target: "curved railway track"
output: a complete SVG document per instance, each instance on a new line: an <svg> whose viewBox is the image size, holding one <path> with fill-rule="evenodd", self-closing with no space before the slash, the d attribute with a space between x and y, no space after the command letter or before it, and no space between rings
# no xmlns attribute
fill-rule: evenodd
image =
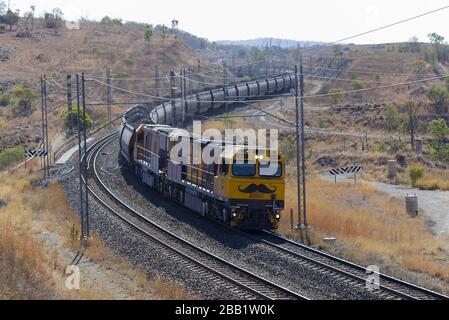
<svg viewBox="0 0 449 320"><path fill-rule="evenodd" d="M176 263L184 263L190 270L208 278L215 283L226 287L243 299L296 299L307 300L308 298L276 284L228 262L167 230L149 219L129 206L110 191L101 180L99 173L102 169L97 167L97 159L107 145L117 138L117 132L105 136L89 147L87 154L88 174L96 183L89 185L89 191L102 205L127 224L147 238L154 246L163 252ZM291 240L269 231L264 231L258 234L249 234L239 230L231 229L258 243L263 244L280 256L296 263L301 267L311 269L336 281L342 282L360 288L366 288L366 268L351 262ZM391 300L448 300L447 296L383 274L379 274L381 288L373 293L378 299Z"/></svg>
<svg viewBox="0 0 449 320"><path fill-rule="evenodd" d="M327 276L331 276L337 281L343 281L359 287L365 287L367 278L366 267L361 266L351 262L286 238L270 231L264 230L261 235L256 236L245 234L253 239L269 246L280 255L290 259L294 259L300 264L313 269ZM422 287L379 273L379 290L375 292L379 299L383 299L392 300L396 299L413 300L448 300L449 297Z"/></svg>
<svg viewBox="0 0 449 320"><path fill-rule="evenodd" d="M185 265L189 270L218 285L223 286L242 299L285 300L289 299L308 300L308 298L241 268L219 257L180 237L149 219L126 204L110 191L100 178L97 160L105 146L112 142L118 137L118 133L113 133L105 136L90 146L83 160L87 161L87 175L95 182L89 185L89 190L95 199L114 215L143 236L160 252L171 258L174 262Z"/></svg>

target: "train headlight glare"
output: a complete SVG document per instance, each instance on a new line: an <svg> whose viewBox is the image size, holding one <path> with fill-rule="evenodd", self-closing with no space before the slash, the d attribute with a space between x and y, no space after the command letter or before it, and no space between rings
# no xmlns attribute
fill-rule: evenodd
<svg viewBox="0 0 449 320"><path fill-rule="evenodd" d="M280 219L280 215L278 213L276 216L276 219Z"/></svg>
<svg viewBox="0 0 449 320"><path fill-rule="evenodd" d="M234 218L237 217L237 213L233 213L232 215Z"/></svg>

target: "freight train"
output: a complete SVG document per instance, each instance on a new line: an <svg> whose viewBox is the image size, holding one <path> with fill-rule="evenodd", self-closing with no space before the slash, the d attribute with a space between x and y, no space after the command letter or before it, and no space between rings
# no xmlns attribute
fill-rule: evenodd
<svg viewBox="0 0 449 320"><path fill-rule="evenodd" d="M147 113L139 113L140 121L130 121L131 116L137 107L130 109L124 117L120 132L120 154L133 168L137 177L144 183L158 191L168 198L205 217L213 218L233 227L246 230L276 229L284 207L285 189L285 159L277 150L263 149L246 144L229 144L224 141L206 140L176 128L176 124L182 120L182 107L184 102L184 114L199 115L221 108L227 103L256 99L262 96L273 96L288 92L296 86L295 78L292 73L196 93L188 96L186 100L176 99L173 104L169 101L153 108ZM178 161L171 158L173 148L182 140L203 151L207 148L219 151L213 164L207 164L203 161ZM192 160L193 154L187 156Z"/></svg>

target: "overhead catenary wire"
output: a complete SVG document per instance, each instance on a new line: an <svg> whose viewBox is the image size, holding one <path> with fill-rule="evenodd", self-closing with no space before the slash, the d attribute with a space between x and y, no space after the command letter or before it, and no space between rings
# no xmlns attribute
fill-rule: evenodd
<svg viewBox="0 0 449 320"><path fill-rule="evenodd" d="M312 98L328 97L335 96L339 96L347 94L368 92L371 91L390 88L407 85L414 84L422 83L449 78L449 75L444 75L423 79L417 80L397 83L368 88L355 90L344 91L336 93L332 93L311 95L306 95L303 97L308 99ZM170 98L159 97L143 93L141 93L122 88L105 83L96 79L91 79L91 80L99 83L106 86L109 86L114 89L120 91L130 94L136 95L163 101L171 101L174 99ZM277 101L277 100L281 101L283 99L246 99L245 102ZM236 101L241 102L244 100L240 100L214 101L210 100L204 101L203 100L200 102L217 103L227 103ZM253 98L260 97L260 98L267 97L266 95L262 96L253 96L249 98ZM197 100L191 100L187 99L186 102L197 102Z"/></svg>

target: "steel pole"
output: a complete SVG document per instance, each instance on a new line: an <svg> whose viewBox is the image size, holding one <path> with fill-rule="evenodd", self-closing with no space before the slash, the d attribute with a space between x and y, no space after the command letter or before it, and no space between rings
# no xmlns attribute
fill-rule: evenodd
<svg viewBox="0 0 449 320"><path fill-rule="evenodd" d="M300 110L301 120L300 118L301 126L301 143L302 165L302 188L303 196L302 198L303 202L303 206L304 224L307 229L309 227L308 223L307 214L307 204L306 181L306 174L305 139L305 132L304 103L304 76L303 59L301 54L300 59Z"/></svg>
<svg viewBox="0 0 449 320"><path fill-rule="evenodd" d="M76 74L76 86L77 96L76 100L77 108L77 120L78 148L79 170L79 176L80 198L80 234L80 241L82 245L84 240L83 237L85 232L84 229L84 214L83 179L83 174L82 155L83 149L82 151L81 132L81 123L80 100L80 83L79 74Z"/></svg>
<svg viewBox="0 0 449 320"><path fill-rule="evenodd" d="M229 107L227 102L226 104L227 98L227 92L226 88L228 84L228 79L227 81L228 76L228 72L227 67L225 62L223 62L223 87L224 93L225 109L225 113L228 113L229 111Z"/></svg>
<svg viewBox="0 0 449 320"><path fill-rule="evenodd" d="M300 87L298 72L298 67L299 66L295 65L295 100L296 122L296 140L297 174L297 200L298 228L301 228L302 214L302 208L301 204L302 204L301 200L302 194L301 190L302 186L301 179L301 160L300 153L301 148L300 143L301 139L300 134L300 116L299 111L300 113L299 98L300 92L299 85Z"/></svg>
<svg viewBox="0 0 449 320"><path fill-rule="evenodd" d="M83 116L83 128L84 150L84 165L85 187L85 225L86 223L85 230L86 234L85 235L85 240L89 239L90 233L89 219L88 192L88 186L87 163L87 134L86 111L86 96L85 79L85 75L86 74L82 73L82 94Z"/></svg>
<svg viewBox="0 0 449 320"><path fill-rule="evenodd" d="M44 114L44 88L43 90L44 84L44 79L42 75L41 77L41 88L40 92L41 96L41 111L42 131L42 148L44 148L45 138L45 133ZM40 157L41 167L44 173L44 178L45 176L45 169L44 158L42 157Z"/></svg>
<svg viewBox="0 0 449 320"><path fill-rule="evenodd" d="M67 128L67 140L71 137L73 133L73 129L72 124L73 126L71 111L72 113L72 105L73 101L72 94L72 76L71 74L67 74L67 105L68 109Z"/></svg>
<svg viewBox="0 0 449 320"><path fill-rule="evenodd" d="M176 92L175 85L175 75L174 71L170 71L170 83L171 87L170 89L171 97L172 115L172 125L175 126L176 126L176 118L175 99ZM166 120L167 122L167 119Z"/></svg>
<svg viewBox="0 0 449 320"><path fill-rule="evenodd" d="M113 128L112 127L111 121L112 119L112 93L111 82L112 84L111 75L111 71L109 68L106 70L107 80L107 95L108 113L108 119L109 129ZM84 79L83 82L84 84Z"/></svg>
<svg viewBox="0 0 449 320"><path fill-rule="evenodd" d="M48 119L47 98L47 93L46 76L44 73L43 80L43 96L44 128L44 176L47 177L49 176L49 154L48 127Z"/></svg>
<svg viewBox="0 0 449 320"><path fill-rule="evenodd" d="M159 71L159 67L157 64L155 67L155 79L156 93L156 97L159 97L160 95L160 86Z"/></svg>
<svg viewBox="0 0 449 320"><path fill-rule="evenodd" d="M185 119L185 110L184 106L185 100L185 96L184 77L184 69L181 69L180 72L180 81L181 99L181 126L184 127Z"/></svg>

